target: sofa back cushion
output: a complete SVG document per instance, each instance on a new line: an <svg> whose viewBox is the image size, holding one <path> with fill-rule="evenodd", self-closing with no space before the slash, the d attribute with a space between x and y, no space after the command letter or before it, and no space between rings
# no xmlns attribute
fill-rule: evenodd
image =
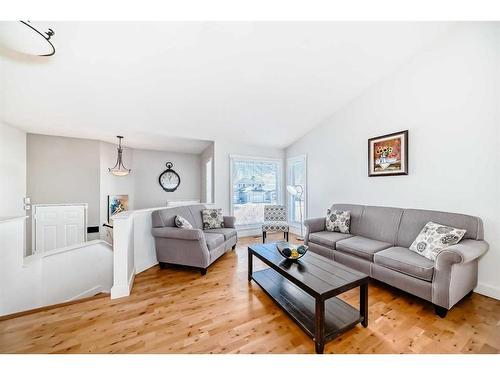
<svg viewBox="0 0 500 375"><path fill-rule="evenodd" d="M397 235L399 223L403 212L402 208L370 206L365 206L363 211L358 230L357 230L356 235L357 235L384 242L395 244Z"/></svg>
<svg viewBox="0 0 500 375"><path fill-rule="evenodd" d="M359 226L364 206L360 205L350 204L333 204L330 209L330 210L350 211L350 226L349 230L350 234L356 235L356 231ZM326 216L326 211L325 214Z"/></svg>
<svg viewBox="0 0 500 375"><path fill-rule="evenodd" d="M206 207L203 205L194 205L190 206L181 206L177 207L167 208L160 210L154 211L152 214L152 227L176 227L175 218L178 214L183 217L190 222L194 229L202 229L201 210Z"/></svg>
<svg viewBox="0 0 500 375"><path fill-rule="evenodd" d="M460 229L465 229L466 232L463 238L466 239L483 240L483 226L480 218L468 215L428 210L410 209L405 209L403 214L401 220L396 241L397 246L409 248L412 243L416 238L425 225L429 222L433 222Z"/></svg>

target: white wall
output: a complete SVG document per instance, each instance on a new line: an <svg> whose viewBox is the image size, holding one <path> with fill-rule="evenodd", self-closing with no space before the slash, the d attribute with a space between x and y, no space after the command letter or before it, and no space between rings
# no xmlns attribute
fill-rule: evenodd
<svg viewBox="0 0 500 375"><path fill-rule="evenodd" d="M14 127L5 124L0 121L0 217L25 215L23 200L26 194L26 133Z"/></svg>
<svg viewBox="0 0 500 375"><path fill-rule="evenodd" d="M201 184L200 157L196 154L190 154L134 149L134 169L132 172L134 175L135 199L134 204L136 209L165 206L167 200L200 199L201 189ZM160 185L158 179L161 173L166 169L165 163L169 161L173 163L173 169L179 174L181 181L179 186L175 192L165 192Z"/></svg>
<svg viewBox="0 0 500 375"><path fill-rule="evenodd" d="M480 216L484 222L486 239L492 247L480 262L478 291L500 298L500 274L497 269L500 262L500 162L499 158L500 140L500 95L500 31L498 25L491 23L468 23L458 25L391 75L372 87L348 105L335 113L317 128L286 149L287 156L308 154L309 216L324 216L327 207L336 202L343 202L432 209L464 213ZM409 128L409 176L367 178L367 138Z"/></svg>
<svg viewBox="0 0 500 375"><path fill-rule="evenodd" d="M133 169L132 173L126 176L115 176L109 173L108 168L113 167L116 162L117 154L117 145L105 142L99 142L100 172L100 238L112 244L112 239L110 235L110 230L102 226L107 220L107 214L108 206L107 198L111 195L129 195L129 209L134 210L134 181L135 175L133 159L133 149L128 148L124 148L122 156L124 165L128 168Z"/></svg>
<svg viewBox="0 0 500 375"><path fill-rule="evenodd" d="M99 166L99 142L94 140L33 134L27 134L27 170L26 193L31 199L31 204L88 203L87 226L98 226L100 219L99 181L100 177ZM31 217L27 222L27 247L31 250ZM99 238L98 234L87 234L89 240Z"/></svg>

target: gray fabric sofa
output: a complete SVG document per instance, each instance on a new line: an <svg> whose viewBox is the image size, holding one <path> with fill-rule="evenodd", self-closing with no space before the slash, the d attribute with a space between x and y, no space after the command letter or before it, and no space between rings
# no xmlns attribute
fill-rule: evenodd
<svg viewBox="0 0 500 375"><path fill-rule="evenodd" d="M199 269L202 275L206 274L207 268L227 251L236 247L237 239L237 233L235 227L235 217L229 216L224 216L224 228L203 230L202 211L205 207L203 204L168 208L152 212L152 235L154 235L157 258L162 268L167 264L171 264L194 267ZM193 229L183 229L176 227L174 220L176 215L182 216L192 224Z"/></svg>
<svg viewBox="0 0 500 375"><path fill-rule="evenodd" d="M305 244L309 245L309 250L365 273L373 278L410 293L433 303L439 316L444 317L449 309L473 290L477 283L478 260L488 249L488 243L483 240L483 225L480 218L461 214L424 210L342 204L334 204L331 209L351 211L351 223L350 234L325 231L325 217L309 219L305 221L306 231ZM439 253L434 262L408 249L423 227L430 221L466 230L464 238L457 244L446 248Z"/></svg>

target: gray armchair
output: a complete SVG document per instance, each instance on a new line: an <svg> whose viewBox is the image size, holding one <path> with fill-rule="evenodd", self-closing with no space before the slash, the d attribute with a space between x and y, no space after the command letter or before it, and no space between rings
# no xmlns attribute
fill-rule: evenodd
<svg viewBox="0 0 500 375"><path fill-rule="evenodd" d="M160 267L164 268L168 264L187 266L199 269L202 275L206 274L207 268L227 251L236 247L237 239L237 233L235 227L235 218L231 216L224 216L224 228L203 230L202 217L201 211L206 207L202 205L191 205L157 210L152 213L152 233L154 237L157 257ZM182 229L175 226L174 219L178 214L192 223L193 229Z"/></svg>

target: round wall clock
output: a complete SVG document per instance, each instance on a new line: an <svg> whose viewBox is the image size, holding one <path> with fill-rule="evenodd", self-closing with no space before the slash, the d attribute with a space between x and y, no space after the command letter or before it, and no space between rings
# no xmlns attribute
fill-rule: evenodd
<svg viewBox="0 0 500 375"><path fill-rule="evenodd" d="M159 175L159 183L163 189L167 192L172 192L176 190L180 184L180 176L172 169L173 165L171 162L167 162L166 165L167 169Z"/></svg>

